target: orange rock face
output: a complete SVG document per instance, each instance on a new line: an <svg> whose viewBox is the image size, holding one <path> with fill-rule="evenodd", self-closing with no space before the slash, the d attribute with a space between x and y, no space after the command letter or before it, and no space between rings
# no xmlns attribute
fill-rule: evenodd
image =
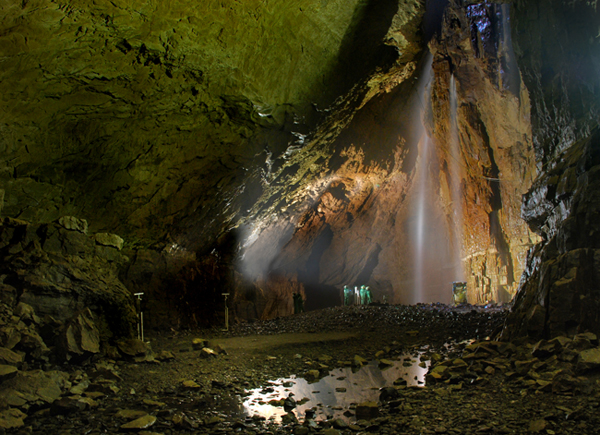
<svg viewBox="0 0 600 435"><path fill-rule="evenodd" d="M508 302L514 294L525 263L526 252L536 240L520 216L521 199L535 175L535 164L531 142L527 92L519 82L511 87L501 81L507 78L497 70L506 60L504 50L484 51L477 44L488 44L489 35L473 34L478 24L467 9L448 12L441 36L430 44L432 55L423 58L412 76L391 90L362 104L341 129L331 119L303 152L304 161L289 162L289 167L300 168L295 190L278 190L282 199L277 208L288 219L264 220L246 247L245 258L256 266L258 259L264 260L260 266L252 268L251 279L261 279L273 273L295 276L305 287L308 307L315 298L322 304L339 303L339 290L344 285L371 285L375 300L399 303L451 302L452 281L467 281L470 303ZM496 16L493 26L499 27L500 10L483 11ZM311 169L311 159L321 164L319 171Z"/></svg>

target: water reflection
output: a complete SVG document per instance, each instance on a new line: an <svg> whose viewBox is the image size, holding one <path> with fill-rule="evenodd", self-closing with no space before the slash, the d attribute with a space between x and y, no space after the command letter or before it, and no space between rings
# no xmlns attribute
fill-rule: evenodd
<svg viewBox="0 0 600 435"><path fill-rule="evenodd" d="M349 422L353 417L353 412L348 412L355 404L367 401L378 401L381 387L392 386L400 380L405 380L407 386L424 386L429 363L425 362L419 366L419 358L406 355L400 359L391 361L392 365L384 366L377 361L373 361L358 370L349 367L332 370L328 375L315 382L310 383L304 379L293 376L289 378L283 378L270 382L268 386L248 391L249 395L244 400L243 405L245 413L249 416L257 415L277 422L281 422L281 417L287 413L283 406L273 406L269 401L285 399L292 393L297 405L292 411L298 419L304 419L307 410L315 410L315 421L336 418L341 418Z"/></svg>

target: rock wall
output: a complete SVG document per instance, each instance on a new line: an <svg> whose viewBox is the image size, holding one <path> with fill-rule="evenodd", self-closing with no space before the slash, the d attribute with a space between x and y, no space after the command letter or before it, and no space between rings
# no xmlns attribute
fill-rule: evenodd
<svg viewBox="0 0 600 435"><path fill-rule="evenodd" d="M128 260L120 251L123 241L120 237L108 233L87 234L87 222L73 217L62 217L56 222L48 224L34 224L5 217L0 227L0 297L7 311L16 311L30 310L25 317L34 324L44 348L48 346L65 357L70 354L99 353L101 342L105 345L120 338L133 336L137 328L136 310L132 295L118 279L118 269ZM20 342L18 328L2 325L4 337L2 346L11 348Z"/></svg>
<svg viewBox="0 0 600 435"><path fill-rule="evenodd" d="M507 321L504 334L507 338L524 335L548 337L588 330L598 332L598 302L600 295L597 228L596 223L598 190L598 150L600 146L598 127L600 120L600 79L596 72L600 64L598 26L600 11L596 2L575 1L571 2L518 2L514 4L516 50L525 83L532 97L532 122L536 155L541 171L523 201L523 216L531 227L544 239L529 255L528 262L512 312Z"/></svg>
<svg viewBox="0 0 600 435"><path fill-rule="evenodd" d="M511 43L509 6L485 2L481 4L449 7L446 12L440 37L430 43L434 55L435 80L433 86L433 128L438 150L442 183L440 193L447 219L460 219L461 251L468 290L468 301L474 303L509 302L516 292L525 265L527 250L540 240L527 226L520 216L521 198L537 175L530 122L530 101L528 92L521 79Z"/></svg>

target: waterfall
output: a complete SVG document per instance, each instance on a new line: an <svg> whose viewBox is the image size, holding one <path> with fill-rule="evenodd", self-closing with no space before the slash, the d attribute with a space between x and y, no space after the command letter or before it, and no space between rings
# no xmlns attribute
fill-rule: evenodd
<svg viewBox="0 0 600 435"><path fill-rule="evenodd" d="M417 169L416 199L415 252L415 273L414 298L413 303L422 302L426 300L425 282L426 250L427 246L426 231L429 230L429 213L427 199L431 197L431 187L429 178L430 148L431 140L423 126L423 132L418 145L419 153L419 157Z"/></svg>
<svg viewBox="0 0 600 435"><path fill-rule="evenodd" d="M449 260L448 250L450 238L439 202L439 164L435 150L435 144L426 128L427 117L431 115L431 86L433 75L431 54L428 54L422 67L416 90L416 100L413 106L414 125L417 129L413 146L418 153L412 190L410 218L411 223L408 239L413 257L412 293L406 298L408 303L431 302L449 302L451 291L451 280L447 272Z"/></svg>
<svg viewBox="0 0 600 435"><path fill-rule="evenodd" d="M461 176L461 152L458 129L457 111L458 107L456 83L454 75L451 75L450 82L450 93L449 97L450 115L449 162L451 202L452 202L452 225L453 235L452 252L454 259L454 281L464 281L465 276L462 261L463 218Z"/></svg>
<svg viewBox="0 0 600 435"><path fill-rule="evenodd" d="M499 36L498 59L498 73L500 89L509 91L518 96L520 88L520 75L516 61L516 59L512 44L510 18L510 4L501 4L497 10L496 14L499 22L498 28Z"/></svg>
<svg viewBox="0 0 600 435"><path fill-rule="evenodd" d="M417 131L411 145L418 154L415 166L410 200L408 243L412 258L412 276L410 280L410 291L404 298L404 303L435 302L451 303L452 281L464 281L464 274L462 264L462 232L463 220L461 178L461 152L459 144L457 116L457 98L456 81L451 78L450 103L450 117L451 131L448 140L448 176L447 180L450 198L442 199L441 169L436 142L427 129L428 119L431 115L431 86L433 74L431 56L423 64L415 94L413 122ZM451 212L444 206L445 202L451 202Z"/></svg>

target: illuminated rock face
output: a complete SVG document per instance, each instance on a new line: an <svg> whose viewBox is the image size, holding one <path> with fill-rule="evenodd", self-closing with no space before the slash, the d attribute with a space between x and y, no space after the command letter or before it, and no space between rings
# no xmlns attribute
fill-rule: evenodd
<svg viewBox="0 0 600 435"><path fill-rule="evenodd" d="M598 181L600 140L598 129L600 118L600 78L596 72L600 61L600 40L599 33L600 11L596 2L536 2L516 3L517 19L513 22L518 42L517 51L524 81L532 98L532 126L537 161L542 170L523 200L523 218L543 239L530 256L518 295L504 331L506 337L529 335L535 337L549 337L581 331L600 333L599 311L600 291L598 254L600 248L597 227L598 199L600 195Z"/></svg>
<svg viewBox="0 0 600 435"><path fill-rule="evenodd" d="M446 180L447 187L440 190L446 209L451 210L453 178L459 180L460 209L463 213L462 232L462 255L468 283L468 300L474 303L509 302L515 294L525 263L527 250L540 239L531 232L521 217L521 198L536 176L535 158L531 132L528 93L521 80L511 43L508 5L474 5L448 11L441 36L433 45L436 55L436 79L433 98L434 110L434 130L439 149L442 170L440 177ZM449 98L452 76L456 82L456 120L452 121L448 115L452 111ZM452 153L452 122L455 123L459 152Z"/></svg>
<svg viewBox="0 0 600 435"><path fill-rule="evenodd" d="M425 57L407 81L372 99L354 113L351 121L339 132L330 126L311 144L312 148L287 166L304 175L289 183L278 183L277 177L267 190L269 200L277 199L273 213L285 209L282 218L269 222L268 214L256 223L241 266L251 279L267 276L293 276L305 284L308 298L318 298L321 303L339 303L339 289L344 285L370 284L376 299L402 303L429 302L451 302L452 281L467 281L469 303L509 302L515 293L525 264L526 252L539 239L520 217L521 197L531 184L536 172L529 118L529 101L515 65L517 80L510 82L506 64L507 53L502 49L501 14L507 8L474 6L447 11L440 37L430 43L433 56L429 63ZM453 117L450 99L451 80L455 80L455 113ZM320 174L310 170L318 161ZM478 27L489 28L487 33L478 31ZM454 133L456 145L450 143Z"/></svg>
<svg viewBox="0 0 600 435"><path fill-rule="evenodd" d="M595 288L594 252L570 253L576 249L595 249L595 222L584 210L592 207L594 162L587 150L570 159L562 175L560 161L576 142L581 151L595 148L592 133L598 122L598 9L595 1L515 1L511 3L514 51L510 51L507 6L468 2L447 12L441 34L429 43L431 58L425 56L422 26L425 2L416 0L352 1L339 0L178 2L64 1L4 2L0 21L0 96L0 214L37 222L49 222L66 215L87 219L94 233L118 233L131 260L121 275L129 290L146 292L149 323L200 324L216 320L224 288L234 292L230 299L240 318L280 316L291 313L291 293L305 294L308 308L340 303L341 286L369 284L376 299L393 302L450 301L451 281L467 280L469 302L508 301L516 291L521 270L527 270L512 323L515 333L549 331L548 319L573 329L592 321L571 299L562 311L550 311L548 294L596 297L581 290L585 281ZM566 254L564 268L545 275L540 267ZM583 280L572 281L567 266L576 262ZM526 265L525 252L542 238L543 242ZM549 275L570 284L549 290ZM524 216L529 228L521 221L521 195L525 194Z"/></svg>

